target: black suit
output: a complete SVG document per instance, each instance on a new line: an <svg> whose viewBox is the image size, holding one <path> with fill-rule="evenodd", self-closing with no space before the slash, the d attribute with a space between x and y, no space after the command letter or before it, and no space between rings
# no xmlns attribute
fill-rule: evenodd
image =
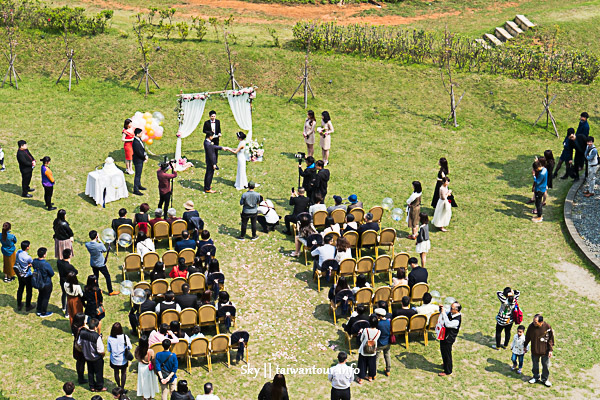
<svg viewBox="0 0 600 400"><path fill-rule="evenodd" d="M212 129L211 122L210 120L205 121L204 125L203 126L203 133L205 134L214 133L215 136L214 136L212 141L214 145L219 145L220 143L220 136L221 132L220 121L221 120L215 119L215 129L213 133ZM218 151L215 151L215 166L218 162Z"/></svg>
<svg viewBox="0 0 600 400"><path fill-rule="evenodd" d="M325 200L328 190L328 182L330 178L330 171L327 169L322 169L317 171L317 186L314 191L315 194L318 193L322 196L324 200Z"/></svg>
<svg viewBox="0 0 600 400"><path fill-rule="evenodd" d="M127 218L118 218L112 220L112 228L117 234L117 228L121 225L127 224L128 225L134 226L133 222L131 219Z"/></svg>
<svg viewBox="0 0 600 400"><path fill-rule="evenodd" d="M427 283L428 277L428 272L425 268L418 266L411 271L408 276L408 285L412 288L415 284L420 283Z"/></svg>
<svg viewBox="0 0 600 400"><path fill-rule="evenodd" d="M130 311L129 315L129 319L133 334L137 334L137 330L139 323L139 315L145 312L150 311L154 312L156 307L156 302L150 299L146 299L141 305L135 304Z"/></svg>
<svg viewBox="0 0 600 400"><path fill-rule="evenodd" d="M303 196L290 197L289 205L295 206L291 215L285 215L284 219L287 231L290 232L290 223L297 223L297 216L302 213L308 212L310 201L309 197Z"/></svg>
<svg viewBox="0 0 600 400"><path fill-rule="evenodd" d="M299 167L299 173L303 178L302 186L306 191L306 197L312 200L313 193L317 186L317 174L316 170L313 166L312 168L307 168L303 170Z"/></svg>
<svg viewBox="0 0 600 400"><path fill-rule="evenodd" d="M352 317L350 317L347 323L348 324L342 324L342 325L344 329L347 333L351 333L351 329L353 324L358 321L368 321L369 319L369 315L363 314Z"/></svg>
<svg viewBox="0 0 600 400"><path fill-rule="evenodd" d="M133 152L132 162L133 162L135 168L135 172L133 192L135 193L140 191L143 166L146 159L146 154L145 150L144 145L140 138L135 137L132 144Z"/></svg>
<svg viewBox="0 0 600 400"><path fill-rule="evenodd" d="M183 294L175 297L175 302L180 306L182 310L186 308L193 308L197 310L199 308L198 305L198 299L196 295L192 294Z"/></svg>
<svg viewBox="0 0 600 400"><path fill-rule="evenodd" d="M363 235L361 234L368 230L373 230L377 232L379 231L379 224L376 222L369 222L359 226L357 230L357 234L358 232L359 236Z"/></svg>
<svg viewBox="0 0 600 400"><path fill-rule="evenodd" d="M208 192L211 188L212 181L214 174L215 166L217 162L216 156L216 152L222 149L222 147L213 144L210 139L207 138L204 142L205 155L206 171L204 181L204 190Z"/></svg>
<svg viewBox="0 0 600 400"><path fill-rule="evenodd" d="M29 193L31 180L32 179L33 163L34 159L28 149L23 150L19 149L17 152L17 159L22 177L22 195L24 196Z"/></svg>

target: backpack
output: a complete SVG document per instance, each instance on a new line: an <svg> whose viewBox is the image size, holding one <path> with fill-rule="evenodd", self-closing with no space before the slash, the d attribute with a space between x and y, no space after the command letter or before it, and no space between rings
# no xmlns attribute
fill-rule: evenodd
<svg viewBox="0 0 600 400"><path fill-rule="evenodd" d="M363 352L366 354L371 355L376 354L376 349L377 347L376 342L374 339L370 339L369 337L369 333L368 329L365 331L367 335L367 341L365 345L363 347Z"/></svg>
<svg viewBox="0 0 600 400"><path fill-rule="evenodd" d="M31 277L32 287L39 290L43 288L43 278L39 270L34 268L32 268L32 275Z"/></svg>
<svg viewBox="0 0 600 400"><path fill-rule="evenodd" d="M512 312L512 318L515 324L521 324L523 320L523 313L518 304L518 302L515 302L515 306Z"/></svg>

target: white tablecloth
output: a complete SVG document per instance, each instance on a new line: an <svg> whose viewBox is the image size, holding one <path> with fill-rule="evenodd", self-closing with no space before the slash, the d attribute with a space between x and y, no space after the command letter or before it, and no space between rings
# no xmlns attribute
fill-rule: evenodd
<svg viewBox="0 0 600 400"><path fill-rule="evenodd" d="M93 171L88 174L85 192L85 194L93 198L98 206L103 203L104 189L106 189L106 197L105 202L107 203L128 197L128 193L126 184L124 174L121 170L115 168L107 171L106 169Z"/></svg>

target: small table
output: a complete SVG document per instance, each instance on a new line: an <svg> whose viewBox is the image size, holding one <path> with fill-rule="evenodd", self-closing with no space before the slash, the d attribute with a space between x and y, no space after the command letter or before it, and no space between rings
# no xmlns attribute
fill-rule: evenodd
<svg viewBox="0 0 600 400"><path fill-rule="evenodd" d="M122 171L115 167L116 168L105 168L93 171L88 174L86 186L85 190L85 194L93 198L97 205L114 201L128 197L128 193L125 178ZM106 189L106 194L104 197L104 192Z"/></svg>

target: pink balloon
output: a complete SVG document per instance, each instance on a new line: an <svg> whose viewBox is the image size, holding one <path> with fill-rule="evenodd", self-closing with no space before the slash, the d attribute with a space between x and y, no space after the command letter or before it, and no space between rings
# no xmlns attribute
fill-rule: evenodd
<svg viewBox="0 0 600 400"><path fill-rule="evenodd" d="M148 135L147 135L144 133L142 133L142 137L141 138L143 142L145 142L149 139Z"/></svg>
<svg viewBox="0 0 600 400"><path fill-rule="evenodd" d="M158 140L162 138L163 134L164 133L159 133L157 130L154 135L154 138Z"/></svg>
<svg viewBox="0 0 600 400"><path fill-rule="evenodd" d="M155 130L156 133L161 135L161 137L164 132L164 128L162 126L158 126Z"/></svg>

